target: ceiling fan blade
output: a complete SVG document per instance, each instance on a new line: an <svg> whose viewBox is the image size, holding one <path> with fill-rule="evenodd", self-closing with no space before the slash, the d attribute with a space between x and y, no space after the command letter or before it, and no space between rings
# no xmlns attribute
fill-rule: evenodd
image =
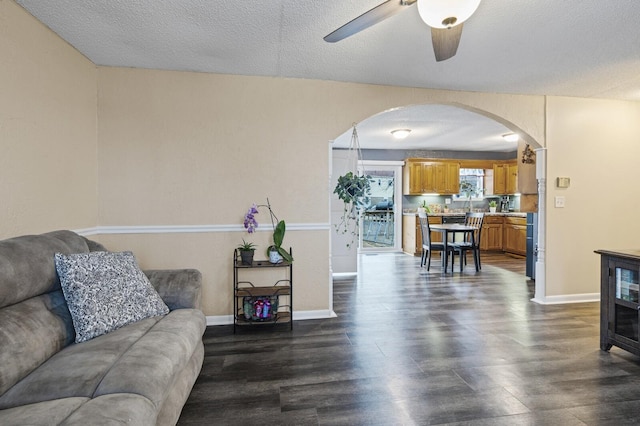
<svg viewBox="0 0 640 426"><path fill-rule="evenodd" d="M458 46L459 45L462 32L463 24L460 24L453 27L440 29L441 28L431 28L432 42L436 59L438 62L446 60L452 57L456 54Z"/></svg>
<svg viewBox="0 0 640 426"><path fill-rule="evenodd" d="M404 7L413 5L418 0L388 0L352 20L324 37L325 41L333 43L344 39L374 25L402 11Z"/></svg>

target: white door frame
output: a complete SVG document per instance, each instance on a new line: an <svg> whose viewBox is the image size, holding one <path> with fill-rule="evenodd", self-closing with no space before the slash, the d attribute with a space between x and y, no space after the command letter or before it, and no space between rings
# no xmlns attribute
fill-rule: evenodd
<svg viewBox="0 0 640 426"><path fill-rule="evenodd" d="M405 161L389 161L367 160L361 160L358 164L359 171L365 173L367 169L372 169L390 171L394 172L394 204L393 208L394 212L394 246L386 248L382 247L363 248L363 240L364 230L362 216L360 216L359 229L359 252L377 252L402 251L402 168Z"/></svg>

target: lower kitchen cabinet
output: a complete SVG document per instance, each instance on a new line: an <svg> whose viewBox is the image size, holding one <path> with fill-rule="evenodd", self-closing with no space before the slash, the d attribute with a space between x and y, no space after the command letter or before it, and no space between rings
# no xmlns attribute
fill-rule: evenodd
<svg viewBox="0 0 640 426"><path fill-rule="evenodd" d="M507 216L504 218L503 233L503 246L502 248L504 252L525 256L526 254L526 218L522 217L513 217Z"/></svg>
<svg viewBox="0 0 640 426"><path fill-rule="evenodd" d="M403 240L402 244L404 252L413 255L422 255L422 237L418 215L403 215ZM431 232L432 242L442 242L442 232ZM429 224L442 224L442 217L438 216L429 216Z"/></svg>
<svg viewBox="0 0 640 426"><path fill-rule="evenodd" d="M502 213L497 215L485 215L482 230L480 242L480 249L487 251L501 251L519 256L526 256L526 217L514 216L504 216ZM422 242L419 218L413 214L405 214L402 219L403 233L402 246L405 253L414 255L418 255L422 253ZM443 223L443 216L429 216L429 224L439 224ZM432 232L431 237L433 242L442 242L442 233L438 232Z"/></svg>
<svg viewBox="0 0 640 426"><path fill-rule="evenodd" d="M503 224L504 220L503 216L494 216L486 215L483 222L482 231L480 241L480 249L483 250L502 251L503 247Z"/></svg>

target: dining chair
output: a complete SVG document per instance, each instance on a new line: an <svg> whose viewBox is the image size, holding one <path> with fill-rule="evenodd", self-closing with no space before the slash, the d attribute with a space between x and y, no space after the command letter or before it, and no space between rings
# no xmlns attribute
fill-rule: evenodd
<svg viewBox="0 0 640 426"><path fill-rule="evenodd" d="M483 212L473 213L470 212L465 215L465 225L476 228L473 232L473 241L471 238L471 233L465 233L463 241L449 243L448 247L451 251L452 260L451 265L453 271L455 258L455 254L459 253L460 271L461 273L465 264L466 266L466 255L467 251L472 251L474 256L474 262L476 270L477 271L481 270L480 251L480 240L484 216Z"/></svg>
<svg viewBox="0 0 640 426"><path fill-rule="evenodd" d="M441 251L441 258L444 259L442 253L445 248L443 243L436 242L432 242L430 229L428 219L428 215L423 212L419 212L418 214L420 225L422 240L422 250L421 267L423 267L426 262L428 272L430 268L431 257L432 251Z"/></svg>

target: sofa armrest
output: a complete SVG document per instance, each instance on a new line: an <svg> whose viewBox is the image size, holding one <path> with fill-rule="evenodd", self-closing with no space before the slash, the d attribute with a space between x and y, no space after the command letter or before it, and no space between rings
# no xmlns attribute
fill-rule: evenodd
<svg viewBox="0 0 640 426"><path fill-rule="evenodd" d="M147 270L143 271L147 276L154 287L170 310L185 308L193 308L200 309L202 280L201 273L195 269L176 269L172 270Z"/></svg>

